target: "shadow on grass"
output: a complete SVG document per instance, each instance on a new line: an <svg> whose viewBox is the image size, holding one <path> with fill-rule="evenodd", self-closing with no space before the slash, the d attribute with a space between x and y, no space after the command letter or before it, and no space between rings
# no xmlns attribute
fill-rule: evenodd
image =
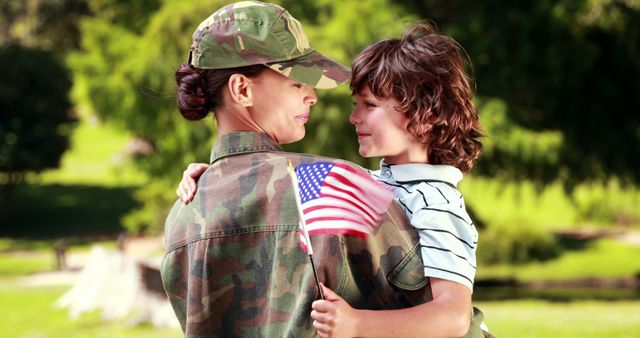
<svg viewBox="0 0 640 338"><path fill-rule="evenodd" d="M640 290L632 288L555 288L534 289L521 286L488 287L484 286L477 286L474 288L473 301L490 301L507 300L530 299L544 300L554 302L568 302L580 300L624 301L625 300L636 300L640 299Z"/></svg>
<svg viewBox="0 0 640 338"><path fill-rule="evenodd" d="M49 185L21 185L16 188L12 207L5 221L0 228L0 237L6 237L32 239L50 239L64 237L88 237L115 236L125 229L121 226L121 218L129 212L141 206L133 197L134 187L113 187L51 184Z"/></svg>

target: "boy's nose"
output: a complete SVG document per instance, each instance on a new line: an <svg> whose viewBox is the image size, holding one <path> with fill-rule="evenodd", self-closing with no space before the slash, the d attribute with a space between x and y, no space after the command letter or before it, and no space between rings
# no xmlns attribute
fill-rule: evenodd
<svg viewBox="0 0 640 338"><path fill-rule="evenodd" d="M354 108L349 116L349 122L354 125L356 125L359 121L357 111L357 110L354 106Z"/></svg>

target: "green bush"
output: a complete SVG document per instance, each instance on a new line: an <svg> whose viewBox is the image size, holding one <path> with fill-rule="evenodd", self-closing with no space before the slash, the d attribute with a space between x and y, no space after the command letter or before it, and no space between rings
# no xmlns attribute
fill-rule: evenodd
<svg viewBox="0 0 640 338"><path fill-rule="evenodd" d="M524 219L519 220L515 219L513 223L505 224L492 224L485 230L481 232L477 255L478 259L481 263L490 264L506 262L513 263L519 263L534 260L541 260L553 258L560 253L560 248L553 234L534 224L528 222Z"/></svg>
<svg viewBox="0 0 640 338"><path fill-rule="evenodd" d="M122 220L123 225L130 233L137 234L157 235L164 231L164 223L169 211L170 207L177 199L175 191L179 177L176 180L175 187L172 187L168 184L159 180L154 181L144 186L144 189L140 189L135 192L135 198L140 201L145 201L144 205L140 208L124 216Z"/></svg>
<svg viewBox="0 0 640 338"><path fill-rule="evenodd" d="M623 186L617 179L612 179L605 183L593 183L582 185L576 188L573 194L573 199L576 205L578 220L582 223L600 227L613 225L625 227L640 226L640 192L632 186L628 187Z"/></svg>

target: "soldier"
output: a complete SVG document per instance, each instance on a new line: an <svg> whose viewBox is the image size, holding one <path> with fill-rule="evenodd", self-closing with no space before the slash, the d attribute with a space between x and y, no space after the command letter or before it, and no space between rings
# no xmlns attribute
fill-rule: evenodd
<svg viewBox="0 0 640 338"><path fill-rule="evenodd" d="M167 251L161 267L164 288L187 337L310 337L316 334L310 319L311 303L319 297L314 287L314 277L306 255L299 247L298 216L293 189L287 170L288 161L299 164L331 159L310 155L284 152L279 145L298 141L303 138L310 110L317 100L315 89L332 88L349 79L349 70L312 49L300 23L280 6L253 1L243 1L221 8L200 24L194 34L188 64L182 64L176 72L179 111L189 120L203 119L213 110L218 130L208 169L200 178L198 190L190 205L177 201L167 218L165 232ZM407 224L403 211L393 203L376 234L364 239L338 235L315 236L312 240L320 280L356 308L391 309L413 306L431 300L431 290L423 272L416 232Z"/></svg>

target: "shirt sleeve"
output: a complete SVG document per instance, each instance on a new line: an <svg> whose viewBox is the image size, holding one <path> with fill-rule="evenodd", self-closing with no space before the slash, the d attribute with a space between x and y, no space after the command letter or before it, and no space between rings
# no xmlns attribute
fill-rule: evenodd
<svg viewBox="0 0 640 338"><path fill-rule="evenodd" d="M464 206L464 202L460 199L460 204L455 201L449 201L452 203L428 205L415 210L411 215L411 224L418 230L425 276L450 280L468 286L473 292L473 286L476 270L476 260L475 253L477 245L478 234Z"/></svg>

